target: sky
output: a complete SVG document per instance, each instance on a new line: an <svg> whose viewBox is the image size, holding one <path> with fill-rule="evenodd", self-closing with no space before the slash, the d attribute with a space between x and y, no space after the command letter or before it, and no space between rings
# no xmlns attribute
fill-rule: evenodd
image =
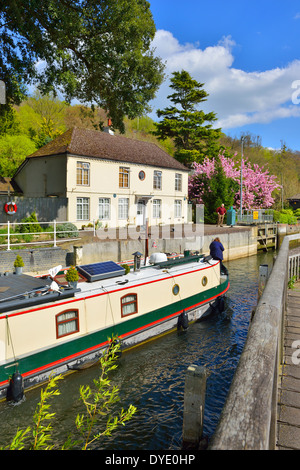
<svg viewBox="0 0 300 470"><path fill-rule="evenodd" d="M215 0L211 1L193 0L149 0L151 10L156 27L156 34L152 45L165 64L166 79L159 89L155 99L150 104L153 110L149 117L157 121L156 109L163 109L172 103L166 97L173 92L169 87L169 80L174 71L186 70L197 81L204 84L203 88L209 95L207 101L200 104L200 110L216 113L217 120L214 126L221 127L224 133L234 138L240 138L243 133L248 133L261 138L261 144L265 147L280 149L284 143L290 149L300 151L300 0Z"/></svg>

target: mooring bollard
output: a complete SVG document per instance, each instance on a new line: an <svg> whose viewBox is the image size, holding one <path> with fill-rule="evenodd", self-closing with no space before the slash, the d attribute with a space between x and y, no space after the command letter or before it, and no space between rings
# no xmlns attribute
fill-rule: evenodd
<svg viewBox="0 0 300 470"><path fill-rule="evenodd" d="M187 370L186 374L185 383L184 403L183 426L183 445L197 447L202 437L203 429L203 420L205 403L206 383L206 370L204 366L190 365Z"/></svg>

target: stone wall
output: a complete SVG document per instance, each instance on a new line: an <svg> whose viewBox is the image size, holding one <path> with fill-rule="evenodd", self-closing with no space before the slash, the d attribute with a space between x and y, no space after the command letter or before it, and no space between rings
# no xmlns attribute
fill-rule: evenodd
<svg viewBox="0 0 300 470"><path fill-rule="evenodd" d="M21 255L25 264L24 272L30 272L35 273L46 272L51 268L58 265L67 266L71 264L88 264L98 262L111 260L117 262L124 262L133 259L133 253L139 250L144 256L145 250L145 240L98 240L94 238L87 239L85 244L77 243L77 247L74 247L72 242L66 243L64 247L4 251L0 251L0 272L8 271L13 272L13 264L17 254ZM149 239L149 255L154 252L178 253L182 253L186 250L197 251L206 255L209 255L209 246L212 240L218 235L225 248L224 255L224 261L255 255L257 252L257 241L252 229L250 228L246 230L228 229L221 233L212 233L208 235L202 236L197 235L184 238Z"/></svg>
<svg viewBox="0 0 300 470"><path fill-rule="evenodd" d="M225 248L224 257L225 261L253 255L257 254L257 241L252 229L240 231L238 230L227 231L221 234L219 233L201 236L197 236L185 238L149 239L149 255L154 252L178 253L182 253L186 250L196 251L208 255L209 253L209 245L216 236L219 236L221 241ZM87 264L95 262L112 260L119 262L133 259L133 253L137 251L145 254L145 240L121 240L117 241L103 241L84 244L80 250L77 250L78 254L76 264Z"/></svg>
<svg viewBox="0 0 300 470"><path fill-rule="evenodd" d="M59 248L39 248L41 249L23 250L0 251L0 273L9 272L14 272L14 263L15 259L18 254L22 257L24 264L23 272L29 272L33 273L48 272L49 269L55 266L61 265L64 267L69 264L71 260L70 253L66 250Z"/></svg>

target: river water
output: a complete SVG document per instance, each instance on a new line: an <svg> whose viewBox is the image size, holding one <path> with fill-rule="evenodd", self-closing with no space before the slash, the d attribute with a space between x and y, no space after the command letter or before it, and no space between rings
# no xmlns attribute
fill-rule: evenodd
<svg viewBox="0 0 300 470"><path fill-rule="evenodd" d="M132 404L137 407L137 412L125 426L121 426L111 437L96 443L93 449L120 450L180 450L182 442L182 433L184 388L186 369L192 364L205 366L207 371L207 384L204 421L204 435L211 439L214 432L247 336L251 313L257 302L259 268L260 264L268 264L272 270L274 252L270 252L227 262L230 278L230 289L227 295L225 311L220 314L215 314L208 319L191 325L186 332L174 332L123 354L118 362L118 367L111 375L112 383L119 388L120 402L116 409L125 408ZM76 415L82 411L78 392L80 385L92 384L93 379L98 377L99 368L96 366L89 369L74 373L59 382L60 396L53 399L51 409L56 415L53 425L56 442L64 441L73 430ZM40 398L40 388L26 393L26 398L22 403L15 405L5 402L0 403L0 446L6 445L18 428L24 429L28 426L32 426L32 417L36 406Z"/></svg>

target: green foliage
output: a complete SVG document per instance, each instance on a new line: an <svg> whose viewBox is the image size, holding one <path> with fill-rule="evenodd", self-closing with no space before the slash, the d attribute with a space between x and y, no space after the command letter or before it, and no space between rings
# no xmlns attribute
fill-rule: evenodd
<svg viewBox="0 0 300 470"><path fill-rule="evenodd" d="M79 234L77 227L73 224L68 222L69 223L60 224L56 226L56 234L58 238L76 238L80 235Z"/></svg>
<svg viewBox="0 0 300 470"><path fill-rule="evenodd" d="M14 263L14 267L24 267L24 263L22 257L19 255L17 255L15 260Z"/></svg>
<svg viewBox="0 0 300 470"><path fill-rule="evenodd" d="M36 408L33 418L33 427L29 426L24 430L18 429L11 443L0 450L53 450L57 449L66 450L76 449L87 450L96 441L106 436L110 436L119 425L123 425L132 418L137 409L131 404L127 410L122 409L115 417L111 413L114 407L119 401L119 389L111 384L108 375L117 367L116 362L120 348L120 344L115 339L111 341L111 346L103 355L100 360L100 364L101 372L99 378L94 380L94 389L88 385L80 387L80 400L84 408L84 412L77 414L75 421L75 430L73 435L69 435L63 444L54 444L52 434L53 428L52 423L56 413L50 413L50 407L49 400L54 397L61 394L57 388L57 382L62 379L61 375L50 379L45 390L41 389L41 398Z"/></svg>
<svg viewBox="0 0 300 470"><path fill-rule="evenodd" d="M205 156L212 157L218 152L220 146L219 141L221 132L220 129L213 129L212 125L216 118L214 112L206 113L197 109L198 105L207 99L208 95L203 88L204 84L192 79L188 72L183 70L180 72L174 72L172 77L170 87L176 91L167 97L174 105L157 112L158 117L163 117L162 121L155 123L156 127L154 134L160 140L164 140L168 137L174 139L176 149L175 153L175 157L185 165L189 167L193 161L201 162Z"/></svg>
<svg viewBox="0 0 300 470"><path fill-rule="evenodd" d="M50 405L48 402L51 397L60 395L60 392L56 388L58 380L62 379L62 376L51 377L45 390L41 389L41 397L33 416L33 427L28 426L25 430L18 429L11 443L7 446L0 448L0 450L52 450L54 446L51 442L52 423L51 421L56 413L49 413Z"/></svg>
<svg viewBox="0 0 300 470"><path fill-rule="evenodd" d="M129 273L130 271L130 266L126 264L122 264L121 267L123 267L125 270L125 275Z"/></svg>
<svg viewBox="0 0 300 470"><path fill-rule="evenodd" d="M240 186L231 178L227 178L219 158L217 156L214 173L210 178L205 174L199 174L198 179L198 184L204 185L204 192L202 197L204 205L204 222L210 224L216 224L217 218L216 209L223 203L227 209L234 204L234 196Z"/></svg>
<svg viewBox="0 0 300 470"><path fill-rule="evenodd" d="M273 214L273 218L274 222L276 222L284 224L295 224L297 221L297 217L294 213L292 209L284 209L280 211L278 211L274 210Z"/></svg>
<svg viewBox="0 0 300 470"><path fill-rule="evenodd" d="M55 90L62 91L69 102L75 98L84 103L95 103L107 111L113 122L113 126L123 132L124 128L123 120L126 115L130 118L140 115L147 109L148 103L153 98L163 78L163 66L160 58L155 56L151 44L156 31L149 4L146 0L125 0L113 1L107 0L83 2L78 0L55 2L46 0L41 8L40 0L20 0L6 3L0 9L0 40L3 45L0 72L0 79L6 83L8 100L15 103L20 102L20 92L14 85L13 76L17 83L29 83L34 80L39 83L39 88L44 95ZM38 60L44 61L45 67L40 71L34 66Z"/></svg>
<svg viewBox="0 0 300 470"><path fill-rule="evenodd" d="M18 225L16 228L16 232L21 233L23 233L42 232L42 228L38 222L35 212L34 212L28 217L26 217L21 220L22 224Z"/></svg>
<svg viewBox="0 0 300 470"><path fill-rule="evenodd" d="M120 346L117 341L112 341L111 346L106 352L102 359L102 372L99 379L94 380L95 391L88 386L80 386L80 398L86 409L86 413L77 416L76 423L79 438L76 442L77 445L80 444L81 450L85 450L95 441L106 436L111 436L112 432L120 425L125 425L125 422L131 419L137 409L131 404L126 412L123 407L117 416L112 416L110 413L114 405L119 402L119 391L117 387L111 386L111 382L108 377L108 373L117 367L115 363L118 356ZM106 427L93 434L93 430L98 421L102 419L103 415L107 416Z"/></svg>
<svg viewBox="0 0 300 470"><path fill-rule="evenodd" d="M74 282L78 281L79 277L79 275L77 269L76 270L75 266L70 266L70 267L67 271L65 275L65 279L69 282Z"/></svg>
<svg viewBox="0 0 300 470"><path fill-rule="evenodd" d="M29 155L33 153L36 149L34 142L32 142L28 136L24 135L11 135L7 134L7 135L0 137L0 152L1 156L0 163L0 172L1 176L12 177L17 169L25 159Z"/></svg>
<svg viewBox="0 0 300 470"><path fill-rule="evenodd" d="M300 218L300 208L296 209L294 212L294 216L298 218Z"/></svg>
<svg viewBox="0 0 300 470"><path fill-rule="evenodd" d="M294 289L296 280L297 280L297 277L296 276L292 276L292 277L288 282L288 289L292 289L290 290Z"/></svg>
<svg viewBox="0 0 300 470"><path fill-rule="evenodd" d="M0 136L4 136L8 134L11 135L19 134L20 132L20 126L18 120L17 114L15 110L11 105L7 106L1 104L0 109Z"/></svg>

